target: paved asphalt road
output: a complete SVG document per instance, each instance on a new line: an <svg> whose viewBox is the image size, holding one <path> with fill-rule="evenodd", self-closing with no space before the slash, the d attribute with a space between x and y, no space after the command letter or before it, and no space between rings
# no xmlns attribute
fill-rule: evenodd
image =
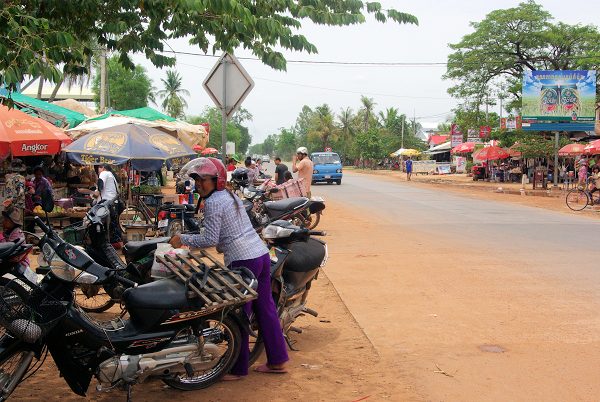
<svg viewBox="0 0 600 402"><path fill-rule="evenodd" d="M600 222L581 217L574 213L562 213L514 204L469 198L443 192L443 188L432 190L414 187L404 182L393 183L376 177L349 173L345 175L343 185L315 184L311 192L324 198L368 211L373 220L396 226L400 232L415 229L429 234L432 243L440 243L447 239L461 245L466 253L469 249L486 250L491 253L502 254L511 259L520 259L529 266L538 266L549 272L562 273L573 279L573 274L580 273L597 277L600 291L600 249L597 245L597 240L600 236Z"/></svg>

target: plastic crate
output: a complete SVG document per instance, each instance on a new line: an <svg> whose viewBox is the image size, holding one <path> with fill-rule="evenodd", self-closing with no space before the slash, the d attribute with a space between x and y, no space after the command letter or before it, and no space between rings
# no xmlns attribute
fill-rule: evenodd
<svg viewBox="0 0 600 402"><path fill-rule="evenodd" d="M63 229L63 239L67 242L73 245L84 245L85 237L85 229L82 223L78 223L68 226Z"/></svg>

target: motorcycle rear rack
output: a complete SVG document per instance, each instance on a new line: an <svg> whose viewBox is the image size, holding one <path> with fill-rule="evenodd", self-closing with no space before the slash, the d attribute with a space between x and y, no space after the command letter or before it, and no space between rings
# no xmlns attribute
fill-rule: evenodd
<svg viewBox="0 0 600 402"><path fill-rule="evenodd" d="M235 305L243 304L258 297L257 292L245 282L239 274L225 266L204 250L195 250L188 255L190 256L172 255L156 256L157 260L168 268L178 279L186 284L189 298L199 297L204 303L203 309L210 310L217 310Z"/></svg>

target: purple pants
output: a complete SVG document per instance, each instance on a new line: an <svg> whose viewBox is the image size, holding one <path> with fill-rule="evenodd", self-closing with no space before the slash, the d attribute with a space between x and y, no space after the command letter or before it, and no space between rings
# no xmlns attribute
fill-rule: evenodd
<svg viewBox="0 0 600 402"><path fill-rule="evenodd" d="M244 307L245 312L249 315L253 310L257 319L264 342L267 359L267 363L275 365L281 364L289 360L286 345L275 304L271 293L270 260L269 253L255 259L234 261L230 264L231 268L244 266L254 273L258 281L258 299L248 303ZM241 350L238 359L231 370L231 374L243 376L248 375L249 355L249 335L246 330L242 328Z"/></svg>

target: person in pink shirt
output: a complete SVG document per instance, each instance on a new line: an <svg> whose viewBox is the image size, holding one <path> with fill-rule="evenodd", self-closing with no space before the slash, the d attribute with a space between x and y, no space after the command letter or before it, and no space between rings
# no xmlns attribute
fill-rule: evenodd
<svg viewBox="0 0 600 402"><path fill-rule="evenodd" d="M308 198L311 198L311 186L313 170L313 163L308 157L308 151L306 147L299 147L293 159L292 169L294 173L298 173L298 179L303 179L305 191Z"/></svg>
<svg viewBox="0 0 600 402"><path fill-rule="evenodd" d="M15 207L10 206L4 211L2 211L3 220L2 224L3 230L2 235L0 238L0 242L14 242L20 240L25 240L25 235L21 228L23 224L23 219L21 211ZM27 257L21 261L19 270L29 281L36 281L36 275L30 268L30 262L28 257Z"/></svg>

